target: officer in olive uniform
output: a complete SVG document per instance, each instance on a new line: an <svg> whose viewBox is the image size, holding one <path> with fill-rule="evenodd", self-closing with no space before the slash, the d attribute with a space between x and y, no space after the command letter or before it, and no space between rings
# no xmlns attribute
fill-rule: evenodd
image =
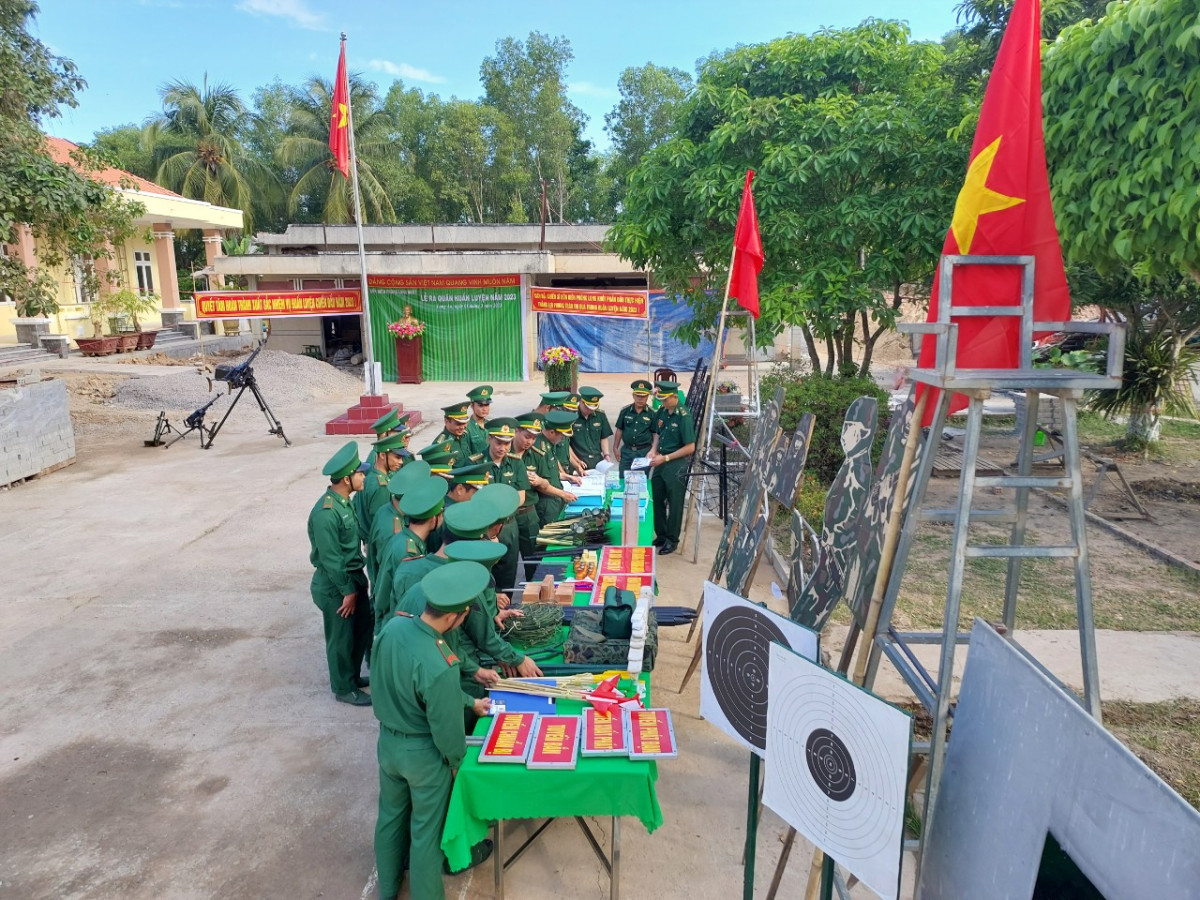
<svg viewBox="0 0 1200 900"><path fill-rule="evenodd" d="M585 469L593 469L603 460L612 460L611 439L614 433L606 414L597 407L604 394L596 388L585 386L580 388L578 408L579 418L575 422L570 445Z"/></svg>
<svg viewBox="0 0 1200 900"><path fill-rule="evenodd" d="M330 478L329 486L310 512L307 527L310 544L310 561L315 569L309 586L313 601L322 612L331 690L338 701L360 706L371 705L371 696L360 689L369 683L361 675L362 663L371 641L371 617L358 528L350 503L351 493L361 489L363 481L357 445L353 440L342 447L325 465L322 472Z"/></svg>
<svg viewBox="0 0 1200 900"><path fill-rule="evenodd" d="M575 501L576 495L563 489L557 445L569 439L562 429L570 429L576 415L562 410L552 410L545 417L541 436L531 449L538 459L537 473L545 478L546 483L538 488L539 494L537 509L540 527L557 520L561 515L566 503Z"/></svg>
<svg viewBox="0 0 1200 900"><path fill-rule="evenodd" d="M468 392L467 396L470 403L470 416L465 435L465 442L467 446L469 455L486 455L488 447L487 436L487 422L490 417L493 389L492 385L480 385Z"/></svg>
<svg viewBox="0 0 1200 900"><path fill-rule="evenodd" d="M561 408L563 402L567 400L571 395L569 391L557 391L553 392L547 392L540 394L540 401L534 410L543 416L553 409Z"/></svg>
<svg viewBox="0 0 1200 900"><path fill-rule="evenodd" d="M431 475L409 487L400 499L400 510L407 523L389 542L389 553L395 561L389 585L378 585L375 600L374 633L378 634L397 609L402 595L395 590L396 578L403 569L427 556L427 537L441 522L447 486L443 478Z"/></svg>
<svg viewBox="0 0 1200 900"><path fill-rule="evenodd" d="M524 464L520 460L509 457L509 451L519 426L516 418L502 417L489 420L487 427L489 445L486 460L490 465L489 478L491 483L508 485L518 492L518 508L524 505L532 490ZM503 591L512 588L517 582L518 564L520 549L518 524L515 518L510 518L504 525L499 538L508 551L495 569L494 574Z"/></svg>
<svg viewBox="0 0 1200 900"><path fill-rule="evenodd" d="M530 566L537 563L530 558L537 552L536 536L541 527L536 506L539 487L547 483L546 478L539 473L538 458L532 448L543 428L544 419L540 413L530 412L517 417L518 428L509 452L509 457L519 461L525 468L530 487L516 513L520 554L525 563L526 577L530 575Z"/></svg>
<svg viewBox="0 0 1200 900"><path fill-rule="evenodd" d="M443 474L449 485L449 491L446 500L447 506L470 500L477 490L490 482L490 462L484 461L463 466L458 466Z"/></svg>
<svg viewBox="0 0 1200 900"><path fill-rule="evenodd" d="M466 435L469 416L467 401L463 401L442 408L444 415L444 429L435 439L435 443L450 444L450 448L459 462L464 464L468 461L479 461L473 458Z"/></svg>
<svg viewBox="0 0 1200 900"><path fill-rule="evenodd" d="M677 548L682 524L686 487L684 476L688 465L687 459L695 450L696 434L691 414L683 403L678 383L660 380L656 385L661 405L654 417L654 443L650 453L652 472L652 492L654 507L655 544L662 555L670 554Z"/></svg>
<svg viewBox="0 0 1200 900"><path fill-rule="evenodd" d="M373 556L370 545L370 536L376 513L388 504L390 497L387 486L392 475L402 467L403 459L405 434L397 432L389 435L373 443L375 458L374 465L365 474L363 489L353 495L352 504L360 530L360 537L367 549L366 572L372 587L375 582L375 572L377 561Z"/></svg>
<svg viewBox="0 0 1200 900"><path fill-rule="evenodd" d="M635 459L645 456L653 442L653 411L649 409L648 402L652 387L648 380L640 379L631 383L633 403L622 408L617 417L614 428L614 452L618 454L620 462L619 470L622 480Z"/></svg>
<svg viewBox="0 0 1200 900"><path fill-rule="evenodd" d="M368 557L374 557L376 566L375 577L370 581L373 605L390 604L390 586L396 563L407 553L406 541L392 541L393 537L405 529L406 520L398 505L404 493L413 486L428 479L431 473L430 466L424 460L411 460L389 480L387 488L391 501L379 510L375 515L368 544Z"/></svg>
<svg viewBox="0 0 1200 900"><path fill-rule="evenodd" d="M406 413L402 415L399 414L396 407L392 407L382 416L373 423L370 429L376 434L376 441L388 436L392 433L403 430L410 437L412 433L406 428L410 415ZM369 464L374 464L375 453L372 449L366 460ZM403 445L407 448L407 439Z"/></svg>
<svg viewBox="0 0 1200 900"><path fill-rule="evenodd" d="M373 651L376 662L375 714L380 723L377 752L380 774L380 791L374 843L381 898L392 900L399 892L406 863L409 870L409 895L420 900L444 900L443 857L440 844L453 778L466 753L458 660L444 636L462 624L475 597L487 586L488 572L476 562L456 562L429 573L421 583L427 601L421 616L394 616L380 634ZM473 852L473 863L482 862L492 851L487 840ZM479 700L479 712L485 714L489 701Z"/></svg>

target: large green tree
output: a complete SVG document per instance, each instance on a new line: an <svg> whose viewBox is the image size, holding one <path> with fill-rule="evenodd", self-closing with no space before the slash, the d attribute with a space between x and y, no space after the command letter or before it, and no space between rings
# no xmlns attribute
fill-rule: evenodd
<svg viewBox="0 0 1200 900"><path fill-rule="evenodd" d="M1105 16L1067 27L1045 53L1044 72L1047 153L1058 224L1066 256L1070 262L1093 266L1110 280L1115 304L1133 323L1121 403L1106 408L1130 413L1130 435L1145 441L1156 438L1158 412L1184 396L1177 388L1190 374L1191 358L1184 348L1200 331L1197 291L1181 282L1181 276L1200 282L1200 81L1200 28L1194 0L1130 0L1109 5ZM1158 371L1158 378L1145 378L1147 370Z"/></svg>
<svg viewBox="0 0 1200 900"><path fill-rule="evenodd" d="M249 153L244 145L250 114L236 91L227 84L217 83L210 85L206 76L201 86L182 80L171 81L160 90L164 111L146 125L145 140L157 165L154 181L187 197L243 210L246 231L253 228L257 206L278 201L279 185L272 170Z"/></svg>
<svg viewBox="0 0 1200 900"><path fill-rule="evenodd" d="M623 70L618 79L620 101L605 117L605 129L612 140L613 150L610 162L610 172L615 182L621 185L645 154L675 134L679 106L693 87L691 75L679 69L662 67L649 63L641 67L630 67Z"/></svg>
<svg viewBox="0 0 1200 900"><path fill-rule="evenodd" d="M631 176L624 207L611 234L611 245L624 257L651 270L669 288L689 292L696 314L687 337L714 323L729 263L743 177L747 168L756 169L755 194L766 259L760 282L762 314L758 334L765 340L789 323L801 326L812 366L825 371L868 371L874 343L893 323L906 286L929 284L967 161L969 134L960 128L975 106L948 75L946 53L938 44L911 42L905 25L869 20L856 28L783 38L712 57L701 65L696 90L681 104L677 135L647 154ZM864 346L855 363L855 341Z"/></svg>

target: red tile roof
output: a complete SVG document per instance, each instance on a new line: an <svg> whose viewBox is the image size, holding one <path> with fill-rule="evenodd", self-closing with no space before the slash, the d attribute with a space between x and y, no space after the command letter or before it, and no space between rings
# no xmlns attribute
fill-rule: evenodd
<svg viewBox="0 0 1200 900"><path fill-rule="evenodd" d="M173 197L182 196L148 180L119 169L107 166L97 170L88 172L88 176L103 183L119 187L122 179L132 183L133 189L143 192ZM46 140L50 157L59 164L74 165L70 155L71 151L78 149L78 145L64 139L47 136Z"/></svg>

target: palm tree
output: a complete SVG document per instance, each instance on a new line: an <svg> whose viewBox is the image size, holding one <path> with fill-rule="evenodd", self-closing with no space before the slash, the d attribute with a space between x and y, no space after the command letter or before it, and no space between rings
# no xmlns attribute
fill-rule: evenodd
<svg viewBox="0 0 1200 900"><path fill-rule="evenodd" d="M242 138L251 116L234 89L225 83L209 85L206 75L201 88L182 80L170 82L160 90L164 112L146 125L145 135L156 165L155 181L187 197L243 210L245 230L252 230L256 206L260 211L278 197L278 181L271 171L253 159L243 146Z"/></svg>
<svg viewBox="0 0 1200 900"><path fill-rule="evenodd" d="M277 160L295 182L288 195L289 217L338 224L353 222L353 201L351 180L341 175L329 147L330 115L333 89L331 81L312 76L302 87L291 89L288 133L277 150ZM384 170L399 168L400 162L396 149L394 123L379 103L373 87L355 78L350 78L350 93L355 135L357 166L365 222L395 221L394 207L384 184Z"/></svg>

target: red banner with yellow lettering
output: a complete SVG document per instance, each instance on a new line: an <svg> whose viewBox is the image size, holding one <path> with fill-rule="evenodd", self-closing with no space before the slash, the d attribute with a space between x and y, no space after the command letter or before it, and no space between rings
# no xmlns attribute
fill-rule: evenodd
<svg viewBox="0 0 1200 900"><path fill-rule="evenodd" d="M358 289L290 291L245 291L195 292L195 312L197 319L248 317L266 318L292 316L316 316L360 314L362 310L362 295Z"/></svg>
<svg viewBox="0 0 1200 900"><path fill-rule="evenodd" d="M530 287L530 298L533 311L541 313L596 316L644 319L648 317L648 297L646 291L610 291L563 288Z"/></svg>

